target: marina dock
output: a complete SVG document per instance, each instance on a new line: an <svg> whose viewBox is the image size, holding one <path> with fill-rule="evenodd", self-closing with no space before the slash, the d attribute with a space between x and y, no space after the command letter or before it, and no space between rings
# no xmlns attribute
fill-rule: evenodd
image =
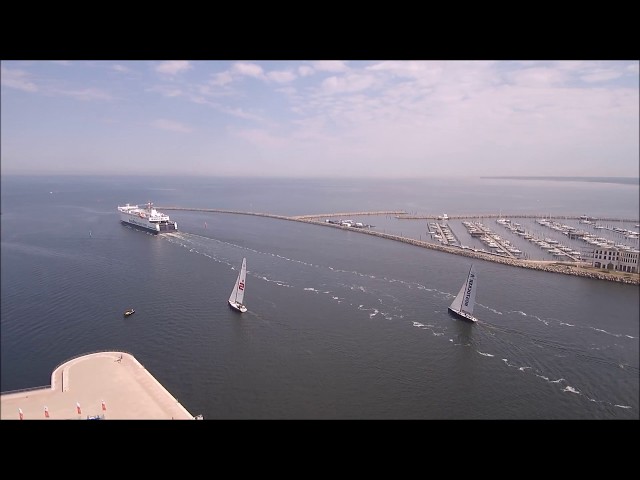
<svg viewBox="0 0 640 480"><path fill-rule="evenodd" d="M499 218L503 217L536 219L541 218L548 218L567 220L579 220L585 217L583 216L567 215L559 215L547 213L545 214L476 214L452 215L447 215L448 219L453 220L470 219ZM441 215L420 215L398 214L396 218L398 219L417 220L437 220L441 219ZM598 218L597 222L633 222L638 223L638 220L619 218L610 218Z"/></svg>
<svg viewBox="0 0 640 480"><path fill-rule="evenodd" d="M107 351L92 353L71 359L55 368L51 377L51 385L42 387L3 393L0 397L0 419L46 420L125 419L174 419L189 420L194 418L137 360L134 356L125 352Z"/></svg>
<svg viewBox="0 0 640 480"><path fill-rule="evenodd" d="M292 216L274 215L275 214L214 209L179 207L157 207L162 210L176 210L249 215L295 221L356 232L410 244L416 246L453 254L494 262L516 267L531 269L631 284L640 284L640 275L620 272L610 272L599 269L592 268L578 262L569 262L519 259L509 255L503 256L458 246L440 245L412 238L377 231L367 228L355 228L325 221L332 217L355 217L365 215L394 215L399 219L440 219L442 215L408 215L403 211L350 212ZM536 218L581 219L581 216L544 215L520 214L509 215L505 214L495 215L488 214L484 215L449 215L447 219L498 218L505 215L514 218ZM604 218L599 221L632 222L638 223L638 220Z"/></svg>

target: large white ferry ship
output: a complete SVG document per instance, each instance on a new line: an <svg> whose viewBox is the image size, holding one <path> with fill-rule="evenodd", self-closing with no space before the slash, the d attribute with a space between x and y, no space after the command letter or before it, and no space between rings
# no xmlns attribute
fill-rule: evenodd
<svg viewBox="0 0 640 480"><path fill-rule="evenodd" d="M164 233L177 231L177 222L170 220L169 216L156 210L151 202L143 206L126 204L125 206L117 206L122 222L154 233Z"/></svg>

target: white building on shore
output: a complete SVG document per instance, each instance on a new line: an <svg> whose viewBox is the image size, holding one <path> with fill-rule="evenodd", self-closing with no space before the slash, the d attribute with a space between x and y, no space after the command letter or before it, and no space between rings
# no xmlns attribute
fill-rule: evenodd
<svg viewBox="0 0 640 480"><path fill-rule="evenodd" d="M629 248L607 247L600 247L593 250L592 266L605 269L612 270L635 273L639 273L639 257L640 251Z"/></svg>

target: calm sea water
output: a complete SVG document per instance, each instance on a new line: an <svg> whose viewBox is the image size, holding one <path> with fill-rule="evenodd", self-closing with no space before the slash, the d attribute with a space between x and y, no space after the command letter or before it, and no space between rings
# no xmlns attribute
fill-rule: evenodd
<svg viewBox="0 0 640 480"><path fill-rule="evenodd" d="M363 211L398 210L421 214L501 214L587 215L638 220L638 185L486 179L369 180L353 179L329 180L103 177L1 177L1 391L48 385L53 368L71 357L98 350L130 351L192 414L203 414L206 419L639 419L639 287L509 267L474 259L479 283L475 315L481 320L474 325L455 319L446 311L468 272L470 259L420 248L353 232L261 217L216 213L166 211L178 222L180 233L155 236L120 225L116 205L153 201L155 205L226 209L292 215ZM377 228L417 237L425 234L426 224L380 216L361 219ZM247 257L246 315L229 310L227 300L243 257ZM122 312L129 307L136 308L136 315L123 319Z"/></svg>

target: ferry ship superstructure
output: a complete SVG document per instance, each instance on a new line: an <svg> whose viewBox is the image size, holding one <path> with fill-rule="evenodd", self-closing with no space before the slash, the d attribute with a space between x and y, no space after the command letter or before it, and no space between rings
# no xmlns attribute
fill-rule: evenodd
<svg viewBox="0 0 640 480"><path fill-rule="evenodd" d="M123 223L155 233L164 233L177 231L177 222L170 220L169 216L156 210L151 202L143 206L126 204L125 206L118 206L118 210Z"/></svg>

